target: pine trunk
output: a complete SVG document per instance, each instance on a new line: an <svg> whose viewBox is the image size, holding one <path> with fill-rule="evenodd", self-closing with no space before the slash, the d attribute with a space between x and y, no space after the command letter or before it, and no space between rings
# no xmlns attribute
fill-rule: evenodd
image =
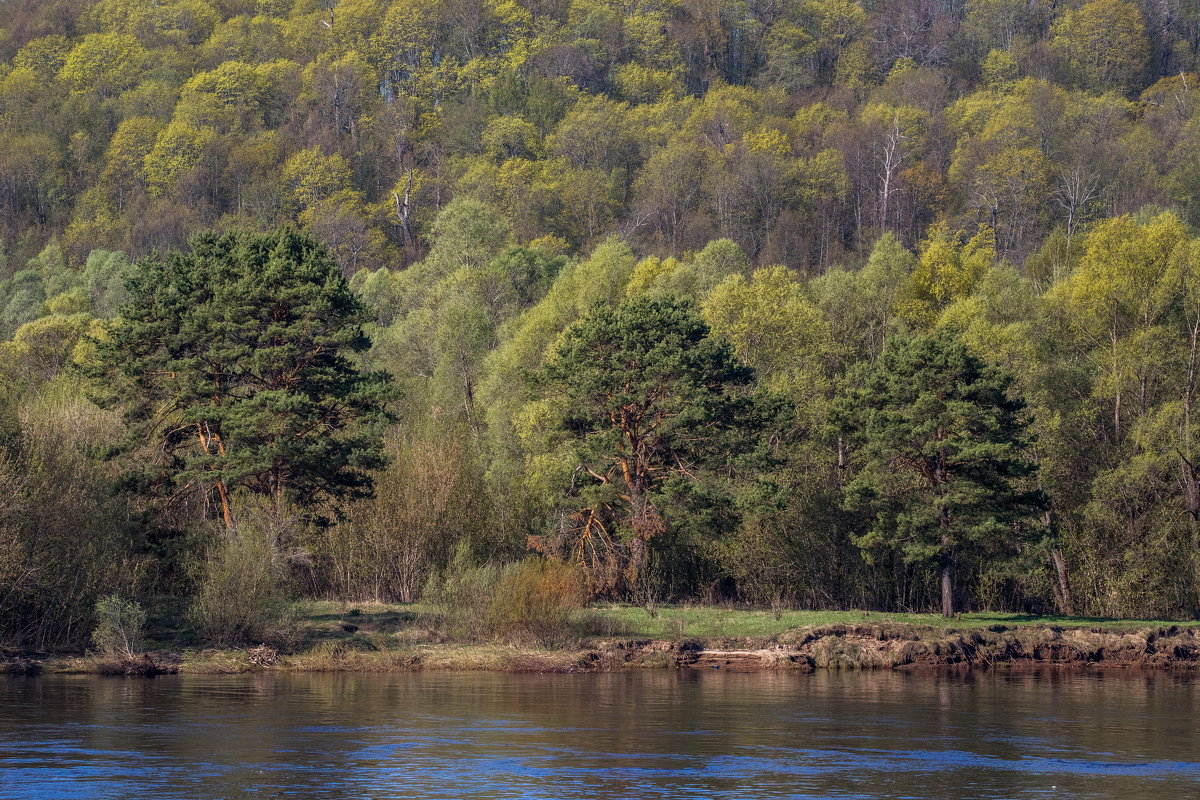
<svg viewBox="0 0 1200 800"><path fill-rule="evenodd" d="M945 552L942 557L941 580L941 593L942 615L948 619L954 615L951 567L949 553Z"/></svg>
<svg viewBox="0 0 1200 800"><path fill-rule="evenodd" d="M1058 579L1061 608L1062 613L1068 616L1074 616L1074 611L1068 576L1068 572L1062 549L1054 548L1051 555Z"/></svg>

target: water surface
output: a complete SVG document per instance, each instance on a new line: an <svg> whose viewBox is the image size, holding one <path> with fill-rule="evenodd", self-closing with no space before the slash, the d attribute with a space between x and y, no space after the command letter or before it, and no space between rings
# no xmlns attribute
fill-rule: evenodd
<svg viewBox="0 0 1200 800"><path fill-rule="evenodd" d="M1200 697L1191 678L1166 675L935 676L887 673L741 674L653 672L602 675L519 675L456 673L188 676L141 679L56 676L0 679L0 798L346 798L373 800L396 798L896 798L1129 798L1200 797Z"/></svg>

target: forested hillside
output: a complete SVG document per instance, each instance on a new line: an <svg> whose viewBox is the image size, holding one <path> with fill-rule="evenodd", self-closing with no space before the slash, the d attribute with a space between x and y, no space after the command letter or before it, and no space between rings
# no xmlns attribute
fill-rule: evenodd
<svg viewBox="0 0 1200 800"><path fill-rule="evenodd" d="M266 604L289 594L415 600L453 564L513 561L534 553L574 565L591 597L734 600L819 607L992 607L1102 615L1194 615L1200 608L1200 423L1194 415L1200 354L1200 6L1190 0L655 0L643 3L516 0L5 0L0 25L0 612L0 630L10 640L57 644L85 636L98 596L196 596L196 610L240 586Z"/></svg>

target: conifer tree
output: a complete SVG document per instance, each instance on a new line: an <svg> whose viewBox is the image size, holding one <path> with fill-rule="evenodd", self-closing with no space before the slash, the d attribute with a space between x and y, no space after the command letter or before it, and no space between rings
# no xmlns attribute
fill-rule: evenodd
<svg viewBox="0 0 1200 800"><path fill-rule="evenodd" d="M894 549L907 563L936 563L940 569L942 614L954 615L954 568L957 560L972 553L992 554L1012 550L1018 533L1033 526L1046 503L1030 480L1035 468L1025 457L1028 438L1022 416L1023 402L1010 396L1011 376L974 356L957 336L944 330L930 334L897 336L878 360L867 368L862 386L847 403L848 419L855 448L850 462L854 472L845 489L848 506L872 516L867 532L855 539L863 550Z"/></svg>
<svg viewBox="0 0 1200 800"><path fill-rule="evenodd" d="M612 588L621 583L615 572L621 564L625 585L636 589L652 542L680 522L663 513L671 494L685 493L753 447L761 421L747 392L753 371L739 363L728 344L711 336L709 328L689 304L672 298L654 299L643 295L613 307L599 306L564 333L540 376L543 388L564 402L565 412L557 427L572 441L577 473L572 548L598 588ZM608 578L596 577L607 569Z"/></svg>
<svg viewBox="0 0 1200 800"><path fill-rule="evenodd" d="M368 314L349 289L328 251L302 234L285 229L272 233L205 233L192 238L190 250L148 257L135 266L127 282L130 298L98 351L136 436L156 442L161 457L142 468L142 487L170 495L196 490L215 493L227 528L234 525L229 495L238 488L303 506L329 499L364 496L372 489L369 471L383 465L379 424L386 420L387 375L360 372L352 357L370 346L361 326Z"/></svg>

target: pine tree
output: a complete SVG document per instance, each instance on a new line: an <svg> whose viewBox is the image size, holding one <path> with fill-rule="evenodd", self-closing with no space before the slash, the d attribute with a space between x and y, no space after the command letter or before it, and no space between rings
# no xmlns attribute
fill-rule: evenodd
<svg viewBox="0 0 1200 800"><path fill-rule="evenodd" d="M973 552L994 553L1013 549L1018 532L1035 524L1046 503L1031 479L1035 468L1023 455L1029 443L1022 415L1023 401L1010 396L1011 376L971 354L964 343L952 333L941 331L930 334L895 337L878 360L866 368L862 388L852 395L845 410L854 446L851 462L853 473L845 488L848 507L870 514L870 528L855 541L863 550L892 549L908 563L937 563L940 569L942 615L954 614L953 572L956 560Z"/></svg>
<svg viewBox="0 0 1200 800"><path fill-rule="evenodd" d="M225 525L234 527L230 495L237 488L304 506L331 499L365 496L371 491L370 471L383 465L380 424L386 420L387 375L360 372L351 358L370 347L360 325L369 317L348 286L327 250L300 233L284 230L267 234L240 232L198 234L187 251L151 256L137 263L127 281L130 298L98 352L136 436L156 442L162 458L143 467L141 486L171 496L190 491L216 492Z"/></svg>
<svg viewBox="0 0 1200 800"><path fill-rule="evenodd" d="M727 343L710 336L709 328L688 303L640 296L613 307L599 306L564 333L539 378L550 396L561 398L566 412L556 425L571 440L578 471L574 539L570 544L598 589L611 589L621 582L616 573L620 565L626 587L637 587L651 543L685 521L663 513L673 496L693 490L755 445L762 418L747 390L754 373L738 361Z"/></svg>

